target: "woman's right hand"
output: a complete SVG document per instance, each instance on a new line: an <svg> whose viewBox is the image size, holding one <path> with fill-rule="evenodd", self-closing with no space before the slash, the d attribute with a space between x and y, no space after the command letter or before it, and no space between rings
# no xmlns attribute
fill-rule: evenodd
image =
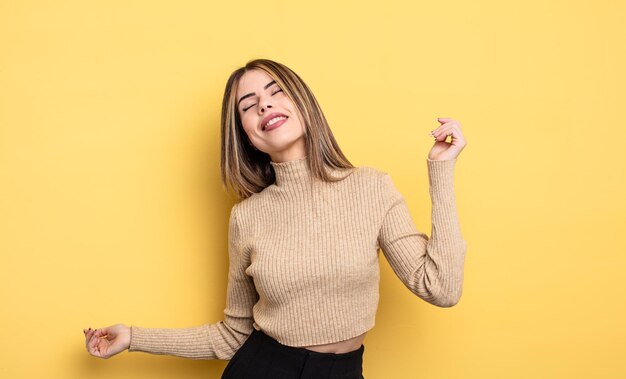
<svg viewBox="0 0 626 379"><path fill-rule="evenodd" d="M105 328L92 330L91 328L83 330L85 335L87 351L92 355L100 358L107 359L114 355L127 349L130 347L130 327L123 324L117 324Z"/></svg>

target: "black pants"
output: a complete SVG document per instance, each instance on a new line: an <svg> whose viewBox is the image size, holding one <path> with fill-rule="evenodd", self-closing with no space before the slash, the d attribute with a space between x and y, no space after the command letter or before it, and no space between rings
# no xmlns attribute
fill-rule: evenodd
<svg viewBox="0 0 626 379"><path fill-rule="evenodd" d="M311 350L283 345L261 331L253 329L252 333L231 359L223 373L221 379L356 379L364 379L362 372L362 365L364 349L364 344L358 349L350 352L337 354L316 352Z"/></svg>

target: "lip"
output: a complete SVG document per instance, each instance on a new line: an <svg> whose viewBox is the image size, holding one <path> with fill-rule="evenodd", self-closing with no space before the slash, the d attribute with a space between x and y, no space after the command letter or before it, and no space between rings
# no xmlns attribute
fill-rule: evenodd
<svg viewBox="0 0 626 379"><path fill-rule="evenodd" d="M270 126L267 126L265 130L265 132L268 132L273 130L283 125L289 119L285 118L278 121Z"/></svg>
<svg viewBox="0 0 626 379"><path fill-rule="evenodd" d="M261 126L261 128L262 132L264 128L267 123L273 118L280 116L288 118L288 116L278 112L274 112L265 117L262 121Z"/></svg>

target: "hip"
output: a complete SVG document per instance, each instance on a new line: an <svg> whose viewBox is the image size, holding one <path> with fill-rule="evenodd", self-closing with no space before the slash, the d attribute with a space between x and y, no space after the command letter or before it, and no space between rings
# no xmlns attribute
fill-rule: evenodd
<svg viewBox="0 0 626 379"><path fill-rule="evenodd" d="M356 350L345 353L318 352L302 348L283 345L260 330L253 329L252 333L231 359L222 375L221 379L235 379L244 378L248 379L261 378L284 379L364 379L362 372L363 355L365 348L363 344Z"/></svg>

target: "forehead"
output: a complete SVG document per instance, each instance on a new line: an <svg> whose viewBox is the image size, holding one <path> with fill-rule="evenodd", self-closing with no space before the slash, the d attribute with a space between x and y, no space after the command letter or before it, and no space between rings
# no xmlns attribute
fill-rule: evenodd
<svg viewBox="0 0 626 379"><path fill-rule="evenodd" d="M257 69L253 69L244 73L244 74L240 79L238 84L237 93L237 99L245 94L252 92L262 91L264 86L273 79L265 72Z"/></svg>

